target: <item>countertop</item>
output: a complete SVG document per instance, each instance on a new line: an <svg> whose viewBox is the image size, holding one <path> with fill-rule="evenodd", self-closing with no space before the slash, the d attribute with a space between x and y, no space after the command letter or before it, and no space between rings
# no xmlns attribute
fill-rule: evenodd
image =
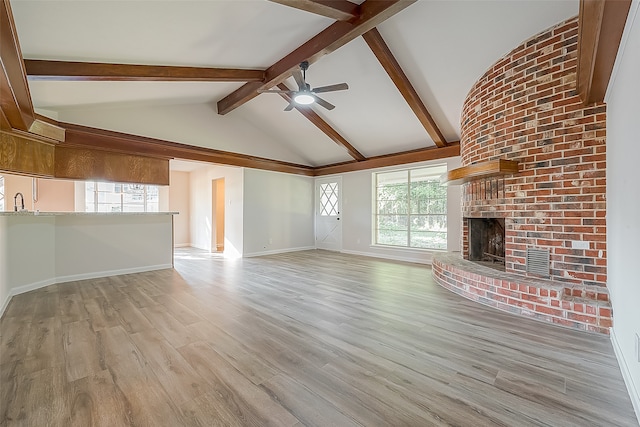
<svg viewBox="0 0 640 427"><path fill-rule="evenodd" d="M28 211L1 211L0 216L137 216L144 215L142 216L163 215L176 215L180 212L50 212Z"/></svg>

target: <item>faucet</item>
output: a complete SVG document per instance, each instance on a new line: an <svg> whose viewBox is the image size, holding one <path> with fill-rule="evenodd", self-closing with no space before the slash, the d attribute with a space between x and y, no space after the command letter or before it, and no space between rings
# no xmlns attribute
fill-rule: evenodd
<svg viewBox="0 0 640 427"><path fill-rule="evenodd" d="M24 211L25 207L24 206L24 197L22 193L19 192L15 194L14 200L14 211L18 212L17 201L18 196L20 196L21 200L21 211Z"/></svg>

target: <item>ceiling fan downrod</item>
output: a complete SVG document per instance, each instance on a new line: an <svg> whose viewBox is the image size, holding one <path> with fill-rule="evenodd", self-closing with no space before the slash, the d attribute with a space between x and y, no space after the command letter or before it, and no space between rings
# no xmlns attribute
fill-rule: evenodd
<svg viewBox="0 0 640 427"><path fill-rule="evenodd" d="M305 60L306 61L301 62L300 64L300 68L303 74L303 80L305 83L306 85L306 71L309 67L309 62Z"/></svg>

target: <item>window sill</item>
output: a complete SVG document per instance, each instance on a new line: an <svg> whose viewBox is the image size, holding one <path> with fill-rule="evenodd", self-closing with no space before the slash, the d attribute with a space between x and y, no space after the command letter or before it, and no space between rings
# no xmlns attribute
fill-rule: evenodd
<svg viewBox="0 0 640 427"><path fill-rule="evenodd" d="M396 251L416 252L435 253L446 253L449 252L445 249L439 249L417 248L387 245L372 244L368 247L375 249L390 249Z"/></svg>

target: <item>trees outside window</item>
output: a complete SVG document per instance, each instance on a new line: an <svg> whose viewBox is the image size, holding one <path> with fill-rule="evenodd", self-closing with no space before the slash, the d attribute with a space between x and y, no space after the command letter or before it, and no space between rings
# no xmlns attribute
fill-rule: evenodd
<svg viewBox="0 0 640 427"><path fill-rule="evenodd" d="M440 184L439 177L446 172L446 165L439 165L430 167L379 173L374 174L375 184L375 201L373 231L375 244L393 246L428 249L438 249L447 250L447 209L446 188Z"/></svg>

